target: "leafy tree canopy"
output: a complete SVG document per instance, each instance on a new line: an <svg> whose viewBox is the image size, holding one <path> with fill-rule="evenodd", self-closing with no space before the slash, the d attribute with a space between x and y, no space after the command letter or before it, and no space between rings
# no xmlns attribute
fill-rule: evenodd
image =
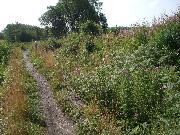
<svg viewBox="0 0 180 135"><path fill-rule="evenodd" d="M1 31L0 33L0 40L3 40L4 39L4 35Z"/></svg>
<svg viewBox="0 0 180 135"><path fill-rule="evenodd" d="M59 37L64 35L68 32L72 31L73 32L79 32L80 28L80 25L87 22L88 21L94 22L100 25L101 25L104 30L107 28L107 20L104 14L102 12L101 14L101 9L102 3L97 0L62 0L58 2L56 6L52 6L48 7L48 11L43 14L40 19L42 25L49 26L52 28L52 34L53 32L54 36Z"/></svg>
<svg viewBox="0 0 180 135"><path fill-rule="evenodd" d="M8 24L4 30L3 33L5 37L6 40L10 42L29 42L33 40L39 40L45 37L45 33L44 29L40 28L36 26L27 25L18 23L14 24Z"/></svg>

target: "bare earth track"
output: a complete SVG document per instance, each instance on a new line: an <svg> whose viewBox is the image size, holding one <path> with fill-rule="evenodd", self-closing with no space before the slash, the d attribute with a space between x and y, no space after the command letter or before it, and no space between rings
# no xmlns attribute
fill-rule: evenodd
<svg viewBox="0 0 180 135"><path fill-rule="evenodd" d="M41 99L41 103L43 112L42 112L45 117L45 122L47 126L47 134L50 135L74 135L75 133L75 126L72 121L67 118L58 107L58 105L57 105L52 92L50 86L44 77L40 74L37 71L33 66L33 65L30 61L28 55L28 51L24 51L23 54L23 56L27 71L34 77L37 82L37 83L39 90L39 94Z"/></svg>

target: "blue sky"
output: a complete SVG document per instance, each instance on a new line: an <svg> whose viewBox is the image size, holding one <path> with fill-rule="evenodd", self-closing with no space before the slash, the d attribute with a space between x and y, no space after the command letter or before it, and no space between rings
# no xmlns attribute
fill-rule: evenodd
<svg viewBox="0 0 180 135"><path fill-rule="evenodd" d="M99 0L104 3L103 6L103 13L105 13L106 17L107 17L109 26L128 26L137 22L141 22L145 20L150 21L155 17L162 16L160 15L164 13L169 14L177 10L178 6L180 6L180 0ZM40 26L38 19L47 9L47 6L51 5L55 5L58 1L59 0L0 0L0 31L5 28L7 24L16 22Z"/></svg>

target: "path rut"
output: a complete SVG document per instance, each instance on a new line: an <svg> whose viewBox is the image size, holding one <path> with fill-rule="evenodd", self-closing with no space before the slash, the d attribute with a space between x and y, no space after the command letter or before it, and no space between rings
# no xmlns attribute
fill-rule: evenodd
<svg viewBox="0 0 180 135"><path fill-rule="evenodd" d="M29 52L28 51L24 51L23 54L23 56L26 68L29 73L34 77L37 82L39 93L41 100L42 112L45 117L45 122L47 126L47 134L50 135L74 135L75 133L75 126L71 120L67 118L59 108L55 100L51 89L50 86L44 76L38 73L36 69L34 68L32 63L30 61L28 56Z"/></svg>

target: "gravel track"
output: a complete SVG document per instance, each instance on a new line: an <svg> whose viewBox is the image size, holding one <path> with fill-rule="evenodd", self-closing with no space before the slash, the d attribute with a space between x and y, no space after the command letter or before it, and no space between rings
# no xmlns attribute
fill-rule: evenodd
<svg viewBox="0 0 180 135"><path fill-rule="evenodd" d="M26 68L29 73L34 77L37 82L39 93L41 100L42 112L45 118L45 122L47 127L47 134L50 135L75 135L75 126L73 122L65 116L61 110L59 109L57 104L54 98L53 93L50 87L50 86L45 78L45 77L38 73L36 69L34 68L32 63L30 62L28 54L30 53L28 51L24 51L23 54L23 56Z"/></svg>

